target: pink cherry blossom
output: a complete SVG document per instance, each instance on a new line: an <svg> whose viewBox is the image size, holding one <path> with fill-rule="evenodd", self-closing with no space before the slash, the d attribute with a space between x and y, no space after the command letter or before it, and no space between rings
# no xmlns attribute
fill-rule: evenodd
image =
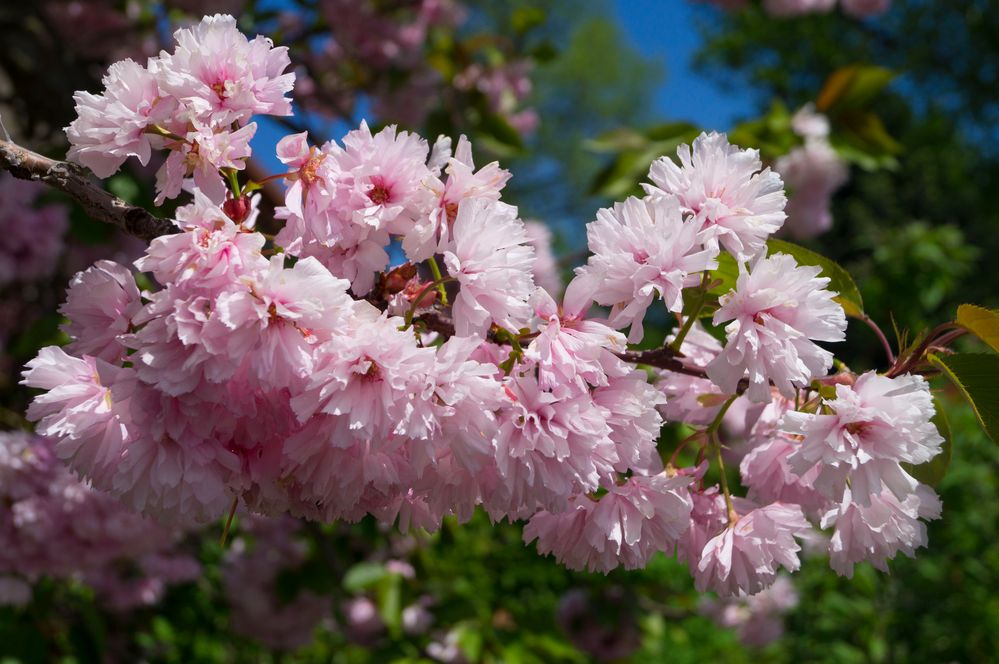
<svg viewBox="0 0 999 664"><path fill-rule="evenodd" d="M59 264L58 259L64 248L63 237L69 224L67 209L63 205L40 204L39 199L45 188L39 183L17 179L7 173L0 175L0 286L13 281L25 282L48 277L55 272Z"/></svg>
<svg viewBox="0 0 999 664"><path fill-rule="evenodd" d="M622 374L621 361L613 354L627 349L625 337L606 325L603 320L583 318L592 303L593 284L589 279L578 277L568 286L563 304L560 308L545 290L537 288L531 296L531 303L539 320L538 335L532 339L525 352L525 358L537 365L539 385L557 396L564 396L593 387L607 385L607 373Z"/></svg>
<svg viewBox="0 0 999 664"><path fill-rule="evenodd" d="M70 129L73 157L109 174L132 154L145 164L153 148L168 150L157 180L158 203L188 190L194 201L176 210L177 233L154 239L134 267L145 273L142 293L127 268L105 260L76 276L63 309L72 341L66 350L48 346L26 366L24 385L42 390L27 412L51 447L49 454L125 505L165 522L205 523L237 509L323 521L372 519L385 526L435 532L446 517L467 522L480 505L492 520L530 519L524 537L575 570L637 569L661 551L686 563L699 588L729 597L760 592L799 563L797 538L815 537L805 515L835 529L830 547L834 568L848 574L859 560L884 561L925 543L925 520L938 515L939 499L902 468L930 460L941 448L928 389L921 378L840 373L821 382L838 383L836 399L795 393L829 371L833 355L816 343L842 340L846 317L818 266L800 266L788 254L765 255L767 238L784 225L786 200L780 176L763 167L758 152L732 146L724 135L708 134L653 164L645 194L600 211L586 229L590 256L557 301L561 287L547 232L531 232L501 196L511 174L494 162L476 170L469 140L440 137L434 144L392 125L373 134L365 122L338 143L310 146L305 132L283 137L276 148L284 172L243 185L257 113L290 113L287 50L241 35L232 16L214 16L176 34L178 46L141 66L124 62L106 78L104 96L80 96L81 116ZM236 630L267 622L258 636L283 649L303 643L328 609L328 598L305 594L286 606L273 600L281 562L301 564L305 555L288 520L269 526L246 517L255 545L279 539L271 551L236 542L225 578ZM171 579L191 578L190 560L156 550L135 557L142 574L134 579L101 568L80 575L113 610L156 602ZM816 186L798 159L830 156L828 121L805 106L791 123L806 145L782 162L797 194L827 203L833 177ZM453 85L478 90L506 117L517 121L508 102L529 92L522 62L497 67L466 63ZM371 21L370 33L336 45L336 54L384 56L385 66L422 47L414 35L434 23L421 3L413 34ZM712 323L724 327L725 345L683 311L693 289L707 289L723 249L734 255L739 272L734 289L720 297ZM658 362L672 350L629 351L626 344L642 340L644 319L657 299L687 333L675 356L683 366ZM344 607L351 639L369 645L387 629L365 596ZM18 501L10 519L40 537L58 531L59 517L36 501ZM711 459L739 465L746 499L704 481ZM256 230L260 186L286 185L276 236L268 219ZM711 429L685 433L679 450L660 450L665 419ZM11 600L25 601L17 582L42 572L0 565ZM732 625L750 625L753 602L739 600L719 609ZM756 626L770 638L780 607L763 608ZM84 486L55 484L69 501L85 493ZM100 532L101 522L80 515L73 526ZM388 573L411 578L414 569L397 560ZM0 476L20 462L0 454ZM593 304L610 308L608 319L588 315ZM411 620L415 631L427 629L422 613ZM679 372L633 365L644 360ZM389 267L402 250L409 262ZM697 454L697 466L677 466Z"/></svg>
<svg viewBox="0 0 999 664"><path fill-rule="evenodd" d="M750 450L742 460L740 470L743 483L748 489L748 497L752 500L762 503L778 501L798 505L808 514L814 516L827 507L830 501L813 487L820 470L816 467L800 476L794 472L788 459L799 447L798 442L776 432L773 437L758 444Z"/></svg>
<svg viewBox="0 0 999 664"><path fill-rule="evenodd" d="M806 140L828 139L830 131L830 124L827 116L816 111L814 103L808 102L796 111L791 120L791 126L794 133Z"/></svg>
<svg viewBox="0 0 999 664"><path fill-rule="evenodd" d="M779 230L785 219L784 208L786 200L780 176L762 166L758 149L743 150L729 143L725 134L703 133L694 141L692 148L684 144L678 148L679 166L665 156L653 162L649 175L653 185L643 185L647 193L655 198L667 195L675 196L684 210L692 213L701 231L700 241L708 244L720 245L742 262L759 253L769 235Z"/></svg>
<svg viewBox="0 0 999 664"><path fill-rule="evenodd" d="M891 5L891 0L840 0L840 4L843 11L849 15L861 19L879 15L888 11Z"/></svg>
<svg viewBox="0 0 999 664"><path fill-rule="evenodd" d="M327 415L316 415L286 441L282 453L282 480L286 485L289 496L289 510L293 515L315 520L331 521L337 519L355 520L360 517L356 508L367 483L365 468L369 453L367 442L353 442L352 437L343 435L342 417Z"/></svg>
<svg viewBox="0 0 999 664"><path fill-rule="evenodd" d="M133 436L125 448L110 487L111 492L136 511L154 516L163 522L182 523L203 523L222 518L230 507L233 497L229 491L229 479L240 471L240 463L237 456L207 431L198 432L198 425L203 429L217 425L220 407L198 403L196 394L174 397L164 395L138 381L122 382L113 391L117 401L127 397Z"/></svg>
<svg viewBox="0 0 999 664"><path fill-rule="evenodd" d="M688 527L691 504L686 488L692 478L680 476L670 478L662 474L651 477L633 476L622 484L612 486L598 501L581 495L571 502L568 511L560 513L537 512L524 529L525 543L537 539L539 552L553 555L570 569L586 569L606 573L620 565L629 570L644 567L653 554L661 551L672 553L678 539Z"/></svg>
<svg viewBox="0 0 999 664"><path fill-rule="evenodd" d="M657 473L663 468L657 445L663 422L657 407L662 406L665 400L662 394L648 382L648 378L644 371L634 369L624 374L610 377L607 385L593 389L592 396L594 403L605 410L605 418L610 428L610 438L617 446L618 461L614 469L623 473L630 471L650 475Z"/></svg>
<svg viewBox="0 0 999 664"><path fill-rule="evenodd" d="M927 462L940 452L943 439L932 421L935 411L928 385L922 377L908 374L893 379L867 371L852 385L836 385L836 399L823 400L824 410L831 414L810 414L790 411L784 418L783 428L788 432L804 436L804 441L788 460L792 469L801 476L815 469L815 486L833 500L838 500L848 481L855 500L865 505L868 496L881 494L884 486L901 501L914 490L915 481L898 465L903 462L916 465Z"/></svg>
<svg viewBox="0 0 999 664"><path fill-rule="evenodd" d="M611 306L610 325L616 328L630 326L629 342L639 342L643 336L642 321L648 308L655 299L662 299L669 311L678 312L683 308L682 289L699 284L704 271L718 267L714 258L718 251L702 248L699 223L684 219L677 199L669 196L641 200L633 197L608 209L599 210L595 221L587 225L588 246L592 254L586 266L577 270L577 275L584 275L596 284L593 297L599 305Z"/></svg>
<svg viewBox="0 0 999 664"><path fill-rule="evenodd" d="M514 517L534 513L539 507L559 511L566 497L575 492L589 492L597 489L601 478L612 476L614 466L618 461L616 446L609 436L611 432L604 413L587 393L561 399L541 390L535 378L525 375L515 375L503 382L508 401L498 415L499 426L494 442L497 469L503 484L486 499L486 508L492 513Z"/></svg>
<svg viewBox="0 0 999 664"><path fill-rule="evenodd" d="M715 325L731 321L725 328L727 341L721 354L707 366L707 375L727 393L734 394L741 379L748 378L749 386L747 394L752 401L766 402L770 399L769 381L773 381L784 397L794 397L794 387L808 384L813 377L825 375L832 363L832 354L815 344L813 340L830 342L843 340L846 322L842 307L833 300L836 294L827 290L828 278L818 276L822 270L818 267L798 265L792 256L778 253L755 261L749 271L741 270L735 289L722 297L713 321Z"/></svg>
<svg viewBox="0 0 999 664"><path fill-rule="evenodd" d="M171 118L177 107L176 99L161 96L156 75L132 60L128 59L111 65L102 82L105 88L103 94L97 95L82 91L75 94L77 118L65 129L71 146L67 156L69 160L85 165L100 177L108 177L117 171L128 157L135 155L143 166L148 163L153 147L159 147L158 138L147 130Z"/></svg>
<svg viewBox="0 0 999 664"><path fill-rule="evenodd" d="M437 196L436 207L425 217L416 219L413 228L406 233L403 246L409 259L415 261L425 260L447 244L461 201L470 198L480 198L495 201L500 201L500 193L511 175L507 170L500 168L497 162L492 162L476 171L474 166L471 145L466 136L460 136L454 157L447 160L447 180L442 183L432 177L424 180Z"/></svg>
<svg viewBox="0 0 999 664"><path fill-rule="evenodd" d="M403 131L398 133L395 126L390 126L372 135L366 123L362 122L360 128L349 133L343 139L344 148L333 152L330 157L336 160L339 171L337 183L342 189L341 215L352 223L370 229L403 235L409 232L418 219L429 213L432 202L432 194L428 185L431 174L426 164L429 150L427 142L419 136Z"/></svg>
<svg viewBox="0 0 999 664"><path fill-rule="evenodd" d="M745 594L752 595L773 584L777 577L778 568L782 566L792 572L797 570L800 565L797 555L801 548L794 538L810 530L810 526L798 506L781 503L773 503L741 515L736 523L727 527L720 533L707 542L701 555L695 576L695 585L699 591L713 590L723 597Z"/></svg>
<svg viewBox="0 0 999 664"><path fill-rule="evenodd" d="M453 244L443 255L448 272L461 286L453 308L456 333L460 336L484 336L491 323L514 332L527 323L530 313L528 300L534 289L532 274L534 251L529 244L523 222L517 216L516 207L482 198L472 198L461 201L453 227Z"/></svg>
<svg viewBox="0 0 999 664"><path fill-rule="evenodd" d="M418 347L411 333L398 331L399 319L378 318L369 322L356 324L350 336L333 338L322 350L318 365L310 377L305 390L291 401L299 418L303 421L318 412L342 418L342 437L379 441L394 435L427 437L435 424L420 419L420 415L432 416L414 405L414 400L422 398L420 382L425 384L434 366L434 353L432 349Z"/></svg>
<svg viewBox="0 0 999 664"><path fill-rule="evenodd" d="M59 347L49 346L40 350L36 358L27 363L22 383L30 387L44 389L46 393L36 397L28 409L26 418L37 423L37 432L56 441L55 453L85 476L90 477L99 485L105 485L117 468L127 436L127 415L122 408L111 396L110 385L122 372L102 360L86 356L79 358L68 355Z"/></svg>
<svg viewBox="0 0 999 664"><path fill-rule="evenodd" d="M210 296L235 284L240 277L252 275L267 269L268 262L261 253L265 240L261 234L243 232L243 228L233 223L220 207L196 190L193 202L178 209L176 215L178 225L186 232L158 237L151 242L144 256L134 263L139 270L151 273L160 283L182 286L185 291Z"/></svg>
<svg viewBox="0 0 999 664"><path fill-rule="evenodd" d="M782 231L792 238L809 238L825 232L832 226L832 217L829 208L833 193L845 183L849 176L847 165L825 139L808 139L803 146L797 147L777 160L774 168L783 178L791 193L786 207L787 219Z"/></svg>
<svg viewBox="0 0 999 664"><path fill-rule="evenodd" d="M168 198L173 198L180 194L185 178L193 177L194 185L208 198L220 206L225 199L226 183L218 169L225 168L243 170L246 160L251 154L249 143L256 130L256 123L251 123L235 131L216 131L206 126L196 125L194 131L188 132L184 140L170 152L165 163L158 171L156 184L157 192L156 204L160 205Z"/></svg>
<svg viewBox="0 0 999 664"><path fill-rule="evenodd" d="M70 283L66 301L58 311L70 321L63 328L73 341L66 347L70 352L79 355L88 355L110 362L118 361L126 351L119 337L129 331L142 306L138 289L131 273L125 268L111 261L100 261L86 271L77 273Z"/></svg>
<svg viewBox="0 0 999 664"><path fill-rule="evenodd" d="M309 147L307 140L307 131L283 137L278 143L276 149L278 159L289 167L291 175L286 179L292 183L285 192L285 203L290 215L301 217L316 215L329 208L337 192L336 181L339 176L337 160L330 157L337 149L331 142L319 147ZM284 242L281 246L288 247L292 242Z"/></svg>
<svg viewBox="0 0 999 664"><path fill-rule="evenodd" d="M900 551L913 558L916 549L927 544L927 533L925 525L920 519L929 520L939 518L941 511L941 502L933 490L923 484L901 500L887 490L871 497L866 506L855 501L849 489L846 490L841 504L823 516L822 527L836 526L829 545L830 565L838 574L852 578L854 564L865 561L883 571L888 571L887 560L891 559Z"/></svg>
<svg viewBox="0 0 999 664"><path fill-rule="evenodd" d="M287 47L274 47L270 39L259 36L250 41L237 29L236 20L231 16L218 14L204 17L198 25L177 30L173 36L178 45L173 53L162 53L156 62L154 71L165 94L178 100L183 104L191 118L216 127L224 127L236 122L246 122L253 114L291 115L290 101L284 95L292 89L295 76L291 73L282 73L290 64Z"/></svg>
<svg viewBox="0 0 999 664"><path fill-rule="evenodd" d="M271 259L268 269L252 280L246 280L246 287L221 294L215 304L217 316L206 328L204 342L215 348L223 349L234 360L248 354L260 380L276 385L288 385L294 376L306 376L314 367L313 347L327 339L354 315L357 306L347 293L348 282L336 278L314 258L301 259L290 269L284 267L284 257L279 255Z"/></svg>
<svg viewBox="0 0 999 664"><path fill-rule="evenodd" d="M836 4L836 0L764 0L763 6L768 13L775 16L786 17L803 15L813 13L825 13L831 11Z"/></svg>

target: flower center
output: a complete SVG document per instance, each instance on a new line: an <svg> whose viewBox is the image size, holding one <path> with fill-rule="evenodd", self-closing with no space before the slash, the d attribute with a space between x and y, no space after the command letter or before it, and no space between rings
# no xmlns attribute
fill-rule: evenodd
<svg viewBox="0 0 999 664"><path fill-rule="evenodd" d="M458 202L449 202L444 205L444 207L448 223L453 224L456 218L458 210Z"/></svg>
<svg viewBox="0 0 999 664"><path fill-rule="evenodd" d="M391 199L391 191L381 179L376 181L373 181L371 190L368 192L368 196L372 203L377 205L381 205L387 202Z"/></svg>
<svg viewBox="0 0 999 664"><path fill-rule="evenodd" d="M215 92L218 97L220 101L225 100L227 96L226 84L223 80L210 85L211 89Z"/></svg>
<svg viewBox="0 0 999 664"><path fill-rule="evenodd" d="M299 175L302 181L310 185L318 179L318 170L325 159L326 155L318 151L313 147L309 158L304 165L300 168Z"/></svg>

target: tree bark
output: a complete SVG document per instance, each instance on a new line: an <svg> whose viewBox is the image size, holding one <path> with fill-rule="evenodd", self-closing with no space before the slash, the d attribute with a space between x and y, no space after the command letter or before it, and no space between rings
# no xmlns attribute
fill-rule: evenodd
<svg viewBox="0 0 999 664"><path fill-rule="evenodd" d="M147 241L163 235L179 232L179 228L170 220L155 216L145 209L128 203L104 190L88 173L84 168L66 162L54 160L20 146L8 140L0 139L0 166L17 178L42 182L64 193L81 205L89 216L98 221L115 226L129 234Z"/></svg>

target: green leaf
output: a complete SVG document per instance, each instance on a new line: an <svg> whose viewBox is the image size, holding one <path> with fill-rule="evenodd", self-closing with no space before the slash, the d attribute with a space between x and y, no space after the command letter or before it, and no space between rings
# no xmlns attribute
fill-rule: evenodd
<svg viewBox="0 0 999 664"><path fill-rule="evenodd" d="M545 11L538 7L528 7L517 8L512 14L510 20L511 26L515 32L522 34L544 23L546 18Z"/></svg>
<svg viewBox="0 0 999 664"><path fill-rule="evenodd" d="M680 142L690 142L700 134L701 130L698 126L688 122L668 122L652 126L646 129L644 133L648 138L654 141L672 141L680 139Z"/></svg>
<svg viewBox="0 0 999 664"><path fill-rule="evenodd" d="M50 345L63 345L69 342L69 338L59 327L64 320L60 315L54 312L50 312L37 319L19 336L9 344L7 353L20 361L30 360L40 348Z"/></svg>
<svg viewBox="0 0 999 664"><path fill-rule="evenodd" d="M376 594L378 610L380 616L392 635L397 636L401 633L402 617L402 577L398 574L390 573L379 581Z"/></svg>
<svg viewBox="0 0 999 664"><path fill-rule="evenodd" d="M680 144L691 142L701 131L694 125L682 121L657 125L638 132L626 128L611 130L587 142L586 148L595 152L616 153L615 157L600 171L591 187L591 192L619 200L631 194L641 194L639 183L646 179L651 163L661 157L674 157Z"/></svg>
<svg viewBox="0 0 999 664"><path fill-rule="evenodd" d="M863 317L863 304L860 292L852 278L846 270L833 261L813 251L792 243L772 238L768 243L768 254L783 253L793 256L800 265L813 265L822 268L821 275L830 279L828 289L837 293L836 301L841 305L848 316ZM711 272L711 279L718 283L708 292L719 297L735 288L739 273L738 262L728 252L722 252L718 258L719 267Z"/></svg>
<svg viewBox="0 0 999 664"><path fill-rule="evenodd" d="M837 293L836 301L841 305L848 316L859 318L864 316L862 297L854 281L847 271L835 262L813 251L792 243L772 238L768 243L768 253L783 253L793 256L800 265L819 266L822 270L821 275L830 279L828 289Z"/></svg>
<svg viewBox="0 0 999 664"><path fill-rule="evenodd" d="M861 155L875 163L891 159L902 151L902 146L890 135L877 115L869 111L851 111L840 115L837 130L831 138L832 144L842 156L856 160L856 155ZM865 166L861 159L860 165Z"/></svg>
<svg viewBox="0 0 999 664"><path fill-rule="evenodd" d="M484 641L483 635L476 624L470 622L466 622L457 627L458 632L456 640L458 646L462 653L468 661L474 662L478 661L482 652Z"/></svg>
<svg viewBox="0 0 999 664"><path fill-rule="evenodd" d="M860 108L867 104L893 80L895 73L883 67L860 65L851 65L837 70L830 75L824 84L816 100L816 110L831 116L841 111Z"/></svg>
<svg viewBox="0 0 999 664"><path fill-rule="evenodd" d="M618 200L622 199L632 194L640 194L639 182L644 179L652 162L662 154L655 145L650 145L641 150L622 152L597 174L590 192Z"/></svg>
<svg viewBox="0 0 999 664"><path fill-rule="evenodd" d="M630 150L640 150L649 144L649 138L637 130L622 127L613 129L603 133L595 138L584 141L584 147L590 151L614 153Z"/></svg>
<svg viewBox="0 0 999 664"><path fill-rule="evenodd" d="M372 587L390 574L382 564L371 562L361 562L351 567L345 574L343 578L343 585L344 589L350 592L357 592Z"/></svg>
<svg viewBox="0 0 999 664"><path fill-rule="evenodd" d="M921 482L932 487L938 486L946 473L952 457L952 433L947 418L939 400L935 400L936 413L932 420L944 440L941 448L941 452L928 462L918 465L902 464L906 471Z"/></svg>
<svg viewBox="0 0 999 664"><path fill-rule="evenodd" d="M976 305L962 304L957 309L956 322L970 331L987 344L994 350L999 351L999 311L985 308Z"/></svg>
<svg viewBox="0 0 999 664"><path fill-rule="evenodd" d="M766 114L760 117L742 122L736 125L728 134L731 143L746 148L758 148L765 160L773 160L787 153L795 146L801 143L800 139L791 127L791 115L785 105L779 101L774 101Z"/></svg>
<svg viewBox="0 0 999 664"><path fill-rule="evenodd" d="M931 363L941 369L945 374L961 392L972 407L979 422L988 436L994 441L999 442L999 365L999 356L993 354L965 353L946 356L930 355L929 359Z"/></svg>
<svg viewBox="0 0 999 664"><path fill-rule="evenodd" d="M482 115L479 130L483 134L482 138L490 139L510 150L517 152L523 149L524 145L520 133L511 125L507 119L498 113L487 112Z"/></svg>
<svg viewBox="0 0 999 664"><path fill-rule="evenodd" d="M736 283L739 273L739 267L736 259L726 252L721 252L718 257L718 268L710 272L710 278L712 282L716 282L716 284L709 292L714 295L719 297L724 294L735 288Z"/></svg>
<svg viewBox="0 0 999 664"><path fill-rule="evenodd" d="M139 199L141 195L141 190L139 186L133 178L122 173L113 176L107 180L106 185L110 192L128 203L139 204Z"/></svg>

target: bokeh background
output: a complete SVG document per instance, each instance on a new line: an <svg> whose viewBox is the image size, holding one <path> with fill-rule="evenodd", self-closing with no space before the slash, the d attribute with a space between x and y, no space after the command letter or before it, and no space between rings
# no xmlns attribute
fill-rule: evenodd
<svg viewBox="0 0 999 664"><path fill-rule="evenodd" d="M481 164L496 158L515 174L504 197L548 229L538 232L565 274L582 261L587 223L599 208L636 190L651 161L705 130L728 131L733 142L760 149L766 162L787 170L791 154L808 146L793 115L809 102L829 117L832 164L803 161L806 175L784 174L798 200L795 240L841 262L856 278L869 312L886 329L912 333L950 318L962 301L999 307L999 132L999 3L995 0L925 0L860 3L651 0L209 0L41 0L0 5L0 118L16 142L56 157L64 155L75 90L97 91L108 63L126 57L141 59L171 45L171 31L216 11L234 13L245 31L290 46L297 71L295 118L263 122L255 140L254 173L279 173L272 146L285 134L307 129L317 141L336 139L363 119L374 125L394 123L427 136L468 134ZM948 403L953 445L939 485L945 516L929 526L930 548L892 562L890 575L861 564L852 580L837 577L817 553L766 599L723 605L695 593L686 568L660 555L646 570L602 575L571 573L522 544L520 524L490 524L483 514L463 526L447 522L440 532L399 534L370 523L321 525L240 515L230 544L219 546L220 527L175 533L132 516L71 478L30 434L22 413L31 395L17 384L21 367L41 346L62 341L58 309L69 277L99 258L131 261L143 246L89 219L64 197L0 176L0 662L672 662L991 662L999 651L999 448L980 432L970 411L937 384ZM842 357L854 369L878 368L882 352L870 331L853 321ZM151 173L133 165L105 184L132 203L151 204ZM786 7L808 5L825 8L787 16ZM667 426L663 450L682 434Z"/></svg>

